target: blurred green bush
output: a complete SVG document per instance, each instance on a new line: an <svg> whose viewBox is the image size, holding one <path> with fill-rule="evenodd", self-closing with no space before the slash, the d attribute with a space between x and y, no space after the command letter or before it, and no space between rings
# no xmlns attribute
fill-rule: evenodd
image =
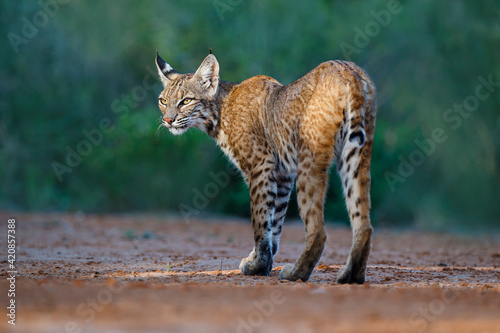
<svg viewBox="0 0 500 333"><path fill-rule="evenodd" d="M182 72L194 71L211 46L220 63L222 80L240 81L257 74L271 75L286 85L327 59L348 59L367 69L379 88L379 106L372 169L373 224L417 225L434 229L496 227L499 217L500 92L498 86L458 123L446 119L446 110L470 101L481 81L478 77L500 82L500 1L404 2L391 14L392 2L352 1L199 1L101 2L69 1L6 1L1 4L2 60L0 64L0 209L110 212L129 211L178 211L181 204L193 206L197 190L202 191L211 178L210 173L230 170L227 161L212 141L202 133L192 130L182 137L174 137L158 127L159 111L155 103L160 88L152 74L156 48L171 65ZM232 176L229 185L203 205L199 216L215 213L249 216L249 200L247 190L240 177ZM347 221L338 180L333 170L326 205L327 220ZM76 151L79 146L90 151L77 166L57 177L53 163L66 164L67 147ZM436 128L442 128L447 139L426 154L417 143L429 139ZM81 142L89 140L83 131L96 132L104 118L112 125L95 145L86 146ZM423 155L424 159L404 178L399 170L404 160ZM297 209L293 202L288 216L296 215ZM454 111L447 116L460 115Z"/></svg>

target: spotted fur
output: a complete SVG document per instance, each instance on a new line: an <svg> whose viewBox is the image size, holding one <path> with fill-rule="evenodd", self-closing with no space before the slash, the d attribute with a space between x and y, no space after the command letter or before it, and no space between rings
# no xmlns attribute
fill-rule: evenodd
<svg viewBox="0 0 500 333"><path fill-rule="evenodd" d="M366 264L371 244L372 227L370 221L370 161L375 127L376 91L373 82L364 71L351 62L331 61L323 63L293 83L284 86L268 76L256 76L239 83L219 81L219 65L214 55L209 54L194 74L179 74L158 56L156 61L160 77L164 85L159 101L163 124L174 134L180 134L193 127L204 131L215 140L229 158L241 171L249 188L251 201L252 224L254 232L254 249L240 264L241 272L250 275L269 275L272 268L273 257L278 250L279 241L291 191L295 181L300 215L305 224L306 240L304 250L294 264L284 265L280 275L281 279L307 281L322 254L327 236L324 227L323 207L328 180L328 171L332 163L336 162L353 231L353 244L346 265L337 276L338 283L364 283Z"/></svg>

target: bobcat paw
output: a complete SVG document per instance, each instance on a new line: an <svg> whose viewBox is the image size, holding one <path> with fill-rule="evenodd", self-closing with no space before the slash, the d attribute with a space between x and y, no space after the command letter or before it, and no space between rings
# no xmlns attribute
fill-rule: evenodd
<svg viewBox="0 0 500 333"><path fill-rule="evenodd" d="M242 259L242 260L239 266L240 270L242 270L245 263L254 261L255 259L255 250L253 250L249 255L247 258Z"/></svg>
<svg viewBox="0 0 500 333"><path fill-rule="evenodd" d="M284 265L280 273L280 279L284 280L295 281L299 278L297 278L294 276L293 271L294 265L292 264L287 264L285 265Z"/></svg>
<svg viewBox="0 0 500 333"><path fill-rule="evenodd" d="M256 255L254 251L248 257L243 259L240 264L240 269L244 275L252 275L265 276L269 276L272 268L272 257L269 255Z"/></svg>
<svg viewBox="0 0 500 333"><path fill-rule="evenodd" d="M269 276L271 271L271 265L266 264L265 262L255 260L253 261L246 261L246 262L242 264L241 268L242 274L246 275Z"/></svg>
<svg viewBox="0 0 500 333"><path fill-rule="evenodd" d="M354 272L354 271L351 266L346 266L338 272L337 277L337 282L341 284L363 284L365 281L365 271L363 270L358 270L358 272Z"/></svg>
<svg viewBox="0 0 500 333"><path fill-rule="evenodd" d="M285 264L280 273L280 279L284 280L295 281L299 280L300 279L304 282L305 282L309 279L310 275L311 274L299 274L301 273L295 271L294 268L295 266L292 264Z"/></svg>

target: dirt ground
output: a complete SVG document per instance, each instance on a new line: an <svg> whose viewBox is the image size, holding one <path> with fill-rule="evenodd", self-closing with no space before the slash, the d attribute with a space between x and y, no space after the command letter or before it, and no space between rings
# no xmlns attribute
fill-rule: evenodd
<svg viewBox="0 0 500 333"><path fill-rule="evenodd" d="M500 332L500 235L452 235L382 229L376 230L367 275L367 282L363 285L339 285L334 282L337 271L345 263L351 243L350 229L338 226L328 226L328 241L323 257L307 283L280 281L278 275L283 264L294 262L302 248L304 239L303 224L294 222L286 223L272 274L268 277L244 277L238 268L241 258L246 257L253 246L250 222L238 220L216 219L186 223L178 218L161 215L123 215L119 216L43 214L23 214L2 212L0 216L2 222L0 284L0 332L301 332ZM6 296L9 288L6 236L8 218L16 218L16 326L7 323L6 308L10 299Z"/></svg>

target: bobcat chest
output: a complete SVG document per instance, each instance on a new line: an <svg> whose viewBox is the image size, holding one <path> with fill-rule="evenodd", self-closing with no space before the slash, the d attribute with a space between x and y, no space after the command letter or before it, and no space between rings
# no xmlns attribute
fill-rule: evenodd
<svg viewBox="0 0 500 333"><path fill-rule="evenodd" d="M218 135L216 141L218 145L230 161L241 171L241 167L236 158L233 150L230 146L228 142L228 138L226 133L222 130L221 130Z"/></svg>

